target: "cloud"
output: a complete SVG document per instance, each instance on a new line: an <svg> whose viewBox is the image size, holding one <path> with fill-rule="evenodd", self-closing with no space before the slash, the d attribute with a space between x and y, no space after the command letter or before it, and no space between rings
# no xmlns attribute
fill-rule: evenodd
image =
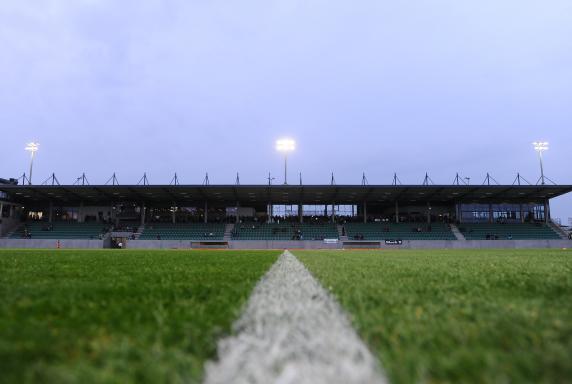
<svg viewBox="0 0 572 384"><path fill-rule="evenodd" d="M164 178L175 168L190 180L202 179L205 169L226 183L239 171L244 182L260 182L268 172L279 173L281 162L272 149L274 138L287 133L296 136L300 148L292 158L292 169L301 169L307 182L325 182L332 169L338 179L357 180L365 169L371 182L387 182L394 170L410 174L413 183L428 170L434 179L449 181L457 170L478 179L488 171L504 182L511 182L517 170L534 179L538 164L529 143L540 135L554 144L547 156L547 172L563 184L570 180L564 165L571 161L566 145L571 140L572 60L572 4L568 1L459 1L445 0L404 2L276 1L249 0L240 2L172 0L168 1L22 0L0 2L0 124L4 147L0 154L0 174L10 177L22 172L27 163L21 145L34 137L43 144L37 161L38 174L56 172L69 181L87 168L102 180L119 168L127 179L136 181L145 170ZM561 209L562 215L572 216L572 202Z"/></svg>

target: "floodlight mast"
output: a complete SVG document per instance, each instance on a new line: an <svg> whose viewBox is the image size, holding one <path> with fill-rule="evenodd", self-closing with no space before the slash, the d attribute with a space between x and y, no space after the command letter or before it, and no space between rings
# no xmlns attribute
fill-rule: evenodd
<svg viewBox="0 0 572 384"><path fill-rule="evenodd" d="M541 175L540 182L541 180L541 185L545 185L545 178L543 168L543 158L542 154L543 152L548 150L549 148L549 143L547 142L533 142L534 149L538 152L539 156Z"/></svg>
<svg viewBox="0 0 572 384"><path fill-rule="evenodd" d="M291 139L281 139L276 141L276 150L284 153L284 185L287 185L287 164L288 152L294 151L295 149L295 141Z"/></svg>
<svg viewBox="0 0 572 384"><path fill-rule="evenodd" d="M31 142L30 141L25 148L26 151L30 152L31 156L30 164L30 168L28 180L28 184L31 185L32 183L32 179L33 163L35 155L39 148L39 143Z"/></svg>

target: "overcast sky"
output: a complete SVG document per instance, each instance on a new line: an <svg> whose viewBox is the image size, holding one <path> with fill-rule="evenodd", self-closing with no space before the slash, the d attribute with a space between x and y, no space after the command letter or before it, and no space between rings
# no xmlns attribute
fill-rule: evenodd
<svg viewBox="0 0 572 384"><path fill-rule="evenodd" d="M283 161L274 149L274 140L285 135L296 139L298 148L288 161L292 180L302 171L304 184L328 183L333 170L337 183L360 183L363 171L371 184L390 184L394 170L403 183L420 184L426 171L437 184L450 184L458 171L473 184L482 183L488 171L500 184L511 184L518 171L533 184L539 177L538 159L530 142L540 139L550 141L551 148L545 155L546 175L559 184L572 184L572 0L414 0L410 1L258 0L227 1L209 0L0 0L0 177L17 177L27 170L29 159L23 148L31 139L42 143L33 172L37 184L55 172L61 183L71 183L85 171L91 183L103 183L116 171L120 183L136 183L146 171L151 183L168 183L176 170L182 183L201 183L207 170L212 184L232 183L238 171L243 184L265 183L269 171L281 182ZM572 195L553 201L553 217L572 218Z"/></svg>

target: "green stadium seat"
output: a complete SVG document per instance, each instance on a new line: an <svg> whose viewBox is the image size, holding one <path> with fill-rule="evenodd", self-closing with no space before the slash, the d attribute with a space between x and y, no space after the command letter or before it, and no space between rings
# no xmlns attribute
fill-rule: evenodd
<svg viewBox="0 0 572 384"><path fill-rule="evenodd" d="M457 240L455 236L452 232L447 224L443 223L431 223L430 230L426 223L402 223L380 222L374 223L349 223L345 224L346 234L349 240L359 239L368 240Z"/></svg>
<svg viewBox="0 0 572 384"><path fill-rule="evenodd" d="M179 223L175 224L169 223L151 223L146 225L138 240L224 240L225 224L217 223Z"/></svg>
<svg viewBox="0 0 572 384"><path fill-rule="evenodd" d="M336 225L328 223L324 224L294 223L242 223L236 224L232 235L232 240L311 240L338 239L339 236Z"/></svg>
<svg viewBox="0 0 572 384"><path fill-rule="evenodd" d="M28 222L11 235L11 238L26 238L25 233L29 234L31 239L99 239L106 233L107 229L106 225L102 223L92 222L81 223L73 222L55 222L51 223L43 222Z"/></svg>
<svg viewBox="0 0 572 384"><path fill-rule="evenodd" d="M496 223L464 223L459 225L460 232L464 235L467 240L505 240L509 239L518 240L532 240L555 239L560 239L560 236L550 227L543 223L508 223L504 224Z"/></svg>

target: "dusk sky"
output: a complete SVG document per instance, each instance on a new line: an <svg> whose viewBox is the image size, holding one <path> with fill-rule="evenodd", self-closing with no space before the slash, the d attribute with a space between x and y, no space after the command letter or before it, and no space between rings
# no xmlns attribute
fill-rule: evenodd
<svg viewBox="0 0 572 384"><path fill-rule="evenodd" d="M370 184L389 184L395 171L404 184L421 184L426 171L436 184L451 184L457 172L480 185L488 172L501 184L511 184L519 171L532 184L539 178L539 163L531 143L537 140L550 141L550 150L545 153L545 175L558 184L572 184L572 0L415 0L411 1L253 0L234 1L202 0L1 0L0 5L0 177L19 177L29 167L29 155L23 149L29 140L41 143L34 169L34 183L41 183L54 171L61 183L71 184L85 171L91 184L103 184L115 171L121 184L136 184L145 171L152 184L168 184L176 170L182 184L200 184L208 171L211 184L232 184L238 171L243 184L265 184L268 171L282 183L283 159L274 149L274 140L286 136L296 140L298 149L289 157L290 179L302 171L304 184L328 183L332 171L338 184L359 184L364 171ZM553 201L552 214L566 222L572 215L572 194Z"/></svg>

